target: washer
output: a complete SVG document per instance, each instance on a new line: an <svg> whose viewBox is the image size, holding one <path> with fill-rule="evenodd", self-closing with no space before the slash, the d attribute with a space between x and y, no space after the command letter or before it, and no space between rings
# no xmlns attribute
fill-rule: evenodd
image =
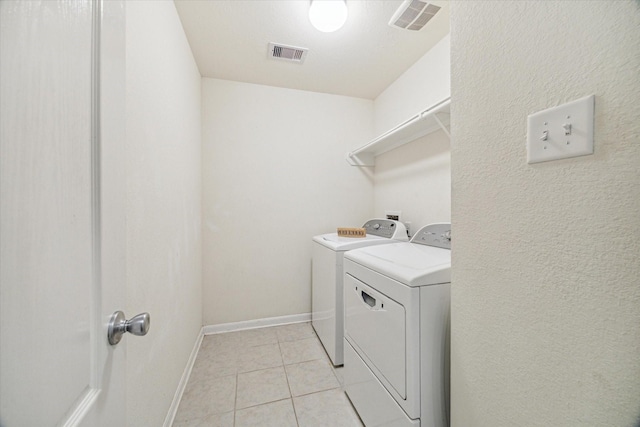
<svg viewBox="0 0 640 427"><path fill-rule="evenodd" d="M344 373L345 390L366 426L403 426L444 427L448 425L448 329L450 297L450 268L451 262L450 239L450 224L433 224L421 228L409 242L357 249L345 254L344 265L345 318Z"/></svg>
<svg viewBox="0 0 640 427"><path fill-rule="evenodd" d="M335 366L343 365L344 308L343 303L343 256L346 251L363 247L386 244L398 241L408 241L407 230L402 222L384 219L371 219L362 226L366 229L366 237L362 238L341 237L334 233L320 235L313 237L312 258L312 324L328 355Z"/></svg>

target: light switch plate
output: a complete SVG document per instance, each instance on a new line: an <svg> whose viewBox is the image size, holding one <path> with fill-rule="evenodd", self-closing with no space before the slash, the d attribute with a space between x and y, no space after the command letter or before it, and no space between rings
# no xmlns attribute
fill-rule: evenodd
<svg viewBox="0 0 640 427"><path fill-rule="evenodd" d="M568 103L541 111L528 116L527 137L527 160L528 164L593 154L594 116L595 96L591 95Z"/></svg>

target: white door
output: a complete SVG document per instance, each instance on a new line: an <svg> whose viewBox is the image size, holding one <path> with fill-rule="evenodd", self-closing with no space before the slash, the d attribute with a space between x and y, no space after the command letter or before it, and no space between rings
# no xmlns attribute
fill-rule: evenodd
<svg viewBox="0 0 640 427"><path fill-rule="evenodd" d="M125 340L116 347L107 344L106 326L111 312L124 308L124 195L123 152L124 130L124 10L120 1L80 0L1 0L0 5L0 407L0 425L4 427L53 426L125 426Z"/></svg>

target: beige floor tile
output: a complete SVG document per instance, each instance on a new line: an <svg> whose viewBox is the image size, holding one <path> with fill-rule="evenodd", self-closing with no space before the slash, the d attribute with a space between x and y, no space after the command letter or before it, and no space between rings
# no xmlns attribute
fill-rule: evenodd
<svg viewBox="0 0 640 427"><path fill-rule="evenodd" d="M235 427L253 427L257 426L264 427L297 427L297 423L291 399L288 399L239 410L236 413Z"/></svg>
<svg viewBox="0 0 640 427"><path fill-rule="evenodd" d="M274 344L278 342L277 334L273 326L268 328L262 328L233 332L233 340L240 348L244 348L269 344Z"/></svg>
<svg viewBox="0 0 640 427"><path fill-rule="evenodd" d="M228 413L212 415L208 417L200 419L185 420L172 423L172 427L234 427L234 412L226 412Z"/></svg>
<svg viewBox="0 0 640 427"><path fill-rule="evenodd" d="M294 341L307 338L315 337L316 335L310 322L305 322L301 323L298 323L286 325L278 326L274 328L276 332L279 342Z"/></svg>
<svg viewBox="0 0 640 427"><path fill-rule="evenodd" d="M201 349L199 352L191 372L190 381L206 381L223 376L234 375L238 372L239 362L239 352L236 350L229 351L222 353L214 352Z"/></svg>
<svg viewBox="0 0 640 427"><path fill-rule="evenodd" d="M238 373L255 371L284 365L283 364L279 346L277 343L252 347L238 354Z"/></svg>
<svg viewBox="0 0 640 427"><path fill-rule="evenodd" d="M343 391L337 389L333 389L323 392L315 393L293 398L294 406L296 413L299 427L317 427L321 426L342 427L362 427L362 424Z"/></svg>
<svg viewBox="0 0 640 427"><path fill-rule="evenodd" d="M289 398L290 394L285 372L283 367L278 367L257 371L238 374L238 381L236 405L236 409L239 409L284 399Z"/></svg>
<svg viewBox="0 0 640 427"><path fill-rule="evenodd" d="M285 368L292 396L297 396L340 387L340 385L333 372L333 370L329 363L324 360L314 360L292 365L287 365Z"/></svg>
<svg viewBox="0 0 640 427"><path fill-rule="evenodd" d="M233 411L236 394L236 375L221 377L210 383L199 381L195 382L189 381L186 388L176 415L176 421L183 421L207 418L213 415Z"/></svg>
<svg viewBox="0 0 640 427"><path fill-rule="evenodd" d="M344 371L344 367L342 366L338 367L333 367L334 373L337 379L341 386L344 386L344 379L343 375Z"/></svg>
<svg viewBox="0 0 640 427"><path fill-rule="evenodd" d="M285 365L298 363L311 360L323 359L327 359L326 354L321 344L317 338L314 337L295 341L285 342L281 342L280 346L282 353L283 360Z"/></svg>
<svg viewBox="0 0 640 427"><path fill-rule="evenodd" d="M174 423L174 427L214 427L273 426L281 427L363 426L341 388L342 369L331 367L330 362L310 323L302 323L205 336L202 343Z"/></svg>
<svg viewBox="0 0 640 427"><path fill-rule="evenodd" d="M207 335L203 337L202 343L200 348L200 352L214 353L220 353L227 352L232 349L231 345L234 341L234 337L228 333L221 333L219 334Z"/></svg>

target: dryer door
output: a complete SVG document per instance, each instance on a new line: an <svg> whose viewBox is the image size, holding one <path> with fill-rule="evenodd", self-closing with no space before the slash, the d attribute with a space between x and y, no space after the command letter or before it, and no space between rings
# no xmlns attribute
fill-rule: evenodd
<svg viewBox="0 0 640 427"><path fill-rule="evenodd" d="M346 316L345 320L347 337L375 374L382 376L381 381L391 386L402 398L406 400L406 353L405 308L400 304L357 279L349 274L345 274L344 279Z"/></svg>

